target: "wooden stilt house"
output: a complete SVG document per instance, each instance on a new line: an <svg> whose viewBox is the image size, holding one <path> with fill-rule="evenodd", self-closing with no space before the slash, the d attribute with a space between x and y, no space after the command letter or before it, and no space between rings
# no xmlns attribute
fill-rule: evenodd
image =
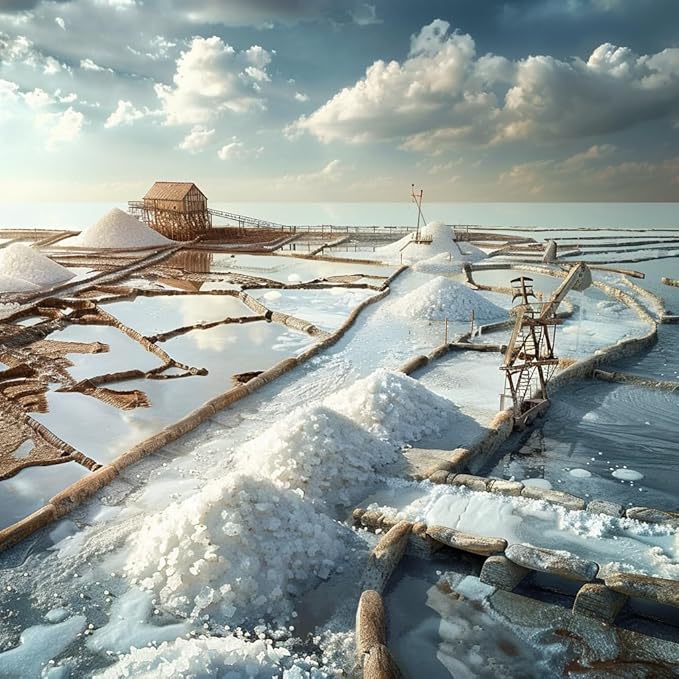
<svg viewBox="0 0 679 679"><path fill-rule="evenodd" d="M170 239L178 241L189 241L207 233L211 228L211 216L207 204L207 198L193 182L175 182L159 181L154 183L142 200L128 203L130 211L152 228Z"/></svg>

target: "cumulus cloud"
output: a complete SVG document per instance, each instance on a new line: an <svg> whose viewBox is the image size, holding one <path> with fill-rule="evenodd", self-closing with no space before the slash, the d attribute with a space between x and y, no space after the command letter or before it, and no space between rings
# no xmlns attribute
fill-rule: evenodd
<svg viewBox="0 0 679 679"><path fill-rule="evenodd" d="M62 70L67 71L70 70L65 64L61 63L51 55L46 54L36 47L34 42L24 35L11 36L4 33L0 33L0 64L10 65L19 63L30 67L37 70L41 70L45 75L52 75Z"/></svg>
<svg viewBox="0 0 679 679"><path fill-rule="evenodd" d="M182 141L179 145L180 149L185 150L191 153L196 153L204 149L210 142L215 133L215 129L208 129L207 127L200 125L195 125Z"/></svg>
<svg viewBox="0 0 679 679"><path fill-rule="evenodd" d="M112 128L124 125L129 125L142 118L145 117L146 113L138 109L128 100L119 100L116 108L108 117L104 124L104 128Z"/></svg>
<svg viewBox="0 0 679 679"><path fill-rule="evenodd" d="M35 88L35 89L22 95L27 105L32 109L37 109L46 107L54 101L53 97L43 90L39 88Z"/></svg>
<svg viewBox="0 0 679 679"><path fill-rule="evenodd" d="M36 118L36 126L44 131L46 135L45 140L45 146L48 151L54 151L63 144L72 141L78 137L81 131L84 121L84 115L70 107L64 111L57 113L47 112L39 114Z"/></svg>
<svg viewBox="0 0 679 679"><path fill-rule="evenodd" d="M288 130L289 136L306 131L324 142L339 140L354 143L374 141L399 141L409 150L431 153L462 143L485 144L524 139L547 140L584 137L621 130L640 122L669 116L679 112L679 48L669 48L652 55L638 55L628 48L604 44L595 49L587 61L576 59L565 61L549 56L533 56L514 61L495 55L477 55L475 42L470 35L450 31L449 23L437 19L412 36L408 57L401 63L377 61L367 68L365 75L352 86L343 89L310 115L300 117Z"/></svg>
<svg viewBox="0 0 679 679"><path fill-rule="evenodd" d="M182 52L176 63L176 71L173 78L173 85L155 84L155 92L160 100L167 124L204 124L224 112L243 113L258 108L264 108L264 101L260 93L260 83L270 80L265 68L271 62L271 54L259 46L253 46L239 53L219 37L214 36L209 38L196 37L191 42L187 51Z"/></svg>
<svg viewBox="0 0 679 679"><path fill-rule="evenodd" d="M296 93L295 91L294 99L299 102L304 103L308 101L309 99L308 95L304 93L297 91Z"/></svg>

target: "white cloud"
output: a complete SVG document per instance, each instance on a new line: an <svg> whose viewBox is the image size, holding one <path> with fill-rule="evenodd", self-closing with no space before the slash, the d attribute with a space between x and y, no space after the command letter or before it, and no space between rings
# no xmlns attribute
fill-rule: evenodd
<svg viewBox="0 0 679 679"><path fill-rule="evenodd" d="M84 115L70 107L64 111L59 113L41 113L36 118L36 126L46 132L45 146L48 151L53 151L63 144L75 140L79 135L84 122Z"/></svg>
<svg viewBox="0 0 679 679"><path fill-rule="evenodd" d="M360 26L365 26L382 23L382 22L377 16L376 5L363 2L359 4L351 13L351 17L356 24Z"/></svg>
<svg viewBox="0 0 679 679"><path fill-rule="evenodd" d="M17 63L28 66L34 69L42 69L43 73L48 75L52 75L62 70L69 71L68 67L60 62L52 56L46 55L40 50L36 48L34 42L24 35L10 36L0 32L0 64L10 65Z"/></svg>
<svg viewBox="0 0 679 679"><path fill-rule="evenodd" d="M261 146L253 149L248 148L244 143L234 136L229 143L220 148L216 155L222 160L240 160L253 157L256 158L260 156L264 151L264 147Z"/></svg>
<svg viewBox="0 0 679 679"><path fill-rule="evenodd" d="M97 72L107 72L114 73L113 69L109 68L103 67L96 63L90 58L80 59L80 68L84 70L92 71Z"/></svg>
<svg viewBox="0 0 679 679"><path fill-rule="evenodd" d="M238 52L219 37L208 38L197 37L192 40L187 51L182 52L176 63L176 71L173 78L174 85L156 84L155 91L162 104L166 124L203 124L217 117L225 111L244 113L265 105L258 91L260 83L268 81L269 77L265 69L271 58L271 54L259 46L253 46L242 52Z"/></svg>
<svg viewBox="0 0 679 679"><path fill-rule="evenodd" d="M65 21L62 17L58 16L54 19L55 22L59 27L60 28L65 31L66 29L66 25Z"/></svg>
<svg viewBox="0 0 679 679"><path fill-rule="evenodd" d="M675 115L679 110L679 48L671 48L654 55L638 56L628 48L606 44L599 46L585 62L579 59L564 61L548 56L532 56L516 61L493 55L477 56L475 43L471 36L449 31L449 23L436 19L411 38L410 53L403 63L378 61L369 66L364 77L350 87L346 87L310 115L300 117L287 131L289 137L301 132L309 132L323 142L338 140L353 143L376 141L400 141L405 149L432 154L462 143L487 144L519 139L548 140L588 136L620 130L640 122Z"/></svg>
<svg viewBox="0 0 679 679"><path fill-rule="evenodd" d="M35 88L35 89L22 95L27 105L32 109L37 109L44 108L50 104L55 100L46 92L39 88Z"/></svg>
<svg viewBox="0 0 679 679"><path fill-rule="evenodd" d="M304 103L308 101L309 99L308 95L304 93L299 92L295 92L294 99L299 102Z"/></svg>
<svg viewBox="0 0 679 679"><path fill-rule="evenodd" d="M195 153L205 148L210 142L215 133L215 129L209 129L201 125L195 125L182 141L179 146L180 149Z"/></svg>
<svg viewBox="0 0 679 679"><path fill-rule="evenodd" d="M280 179L278 183L281 188L287 185L302 186L309 188L338 184L345 176L349 168L344 163L337 159L329 161L320 171L299 174L295 175L285 175Z"/></svg>
<svg viewBox="0 0 679 679"><path fill-rule="evenodd" d="M128 100L119 100L116 108L108 117L104 124L104 128L113 128L122 125L129 125L142 118L147 114L138 109Z"/></svg>

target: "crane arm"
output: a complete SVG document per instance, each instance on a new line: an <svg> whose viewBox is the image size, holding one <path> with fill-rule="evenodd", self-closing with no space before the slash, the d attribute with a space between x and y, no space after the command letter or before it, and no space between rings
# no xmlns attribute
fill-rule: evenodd
<svg viewBox="0 0 679 679"><path fill-rule="evenodd" d="M542 321L546 320L551 317L570 290L582 291L589 287L592 283L591 271L583 261L573 267L543 308L539 318Z"/></svg>

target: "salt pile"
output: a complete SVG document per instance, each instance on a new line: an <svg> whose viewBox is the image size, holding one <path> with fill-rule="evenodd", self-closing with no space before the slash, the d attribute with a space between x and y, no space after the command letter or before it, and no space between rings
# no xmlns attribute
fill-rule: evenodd
<svg viewBox="0 0 679 679"><path fill-rule="evenodd" d="M463 242L458 244L455 240L452 227L437 221L426 224L420 231L420 240L427 240L431 238L431 242L413 243L414 234L409 234L396 242L375 250L376 255L383 261L389 261L409 263L419 262L417 270L428 271L432 273L451 271L455 263L458 269L461 262L477 262L486 256L482 250L470 244Z"/></svg>
<svg viewBox="0 0 679 679"><path fill-rule="evenodd" d="M292 610L291 598L315 586L317 578L328 578L345 547L342 537L350 532L323 514L319 514L295 492L280 490L267 480L237 474L208 483L200 492L181 502L174 503L158 514L147 517L134 538L125 568L133 583L154 591L167 609L180 615L193 617L208 614L224 622L238 623L267 615L278 621Z"/></svg>
<svg viewBox="0 0 679 679"><path fill-rule="evenodd" d="M486 299L479 293L457 282L439 275L396 301L390 307L391 311L400 316L411 318L422 318L432 320L442 320L446 319L464 321L469 320L473 311L476 320L485 321L500 319L507 316L507 312Z"/></svg>
<svg viewBox="0 0 679 679"><path fill-rule="evenodd" d="M264 475L280 488L300 490L307 499L324 501L329 505L347 505L358 499L357 495L373 480L376 468L395 459L395 448L380 440L341 414L322 406L312 406L294 411L260 436L241 447L239 454L239 470L247 473Z"/></svg>
<svg viewBox="0 0 679 679"><path fill-rule="evenodd" d="M449 401L432 392L416 380L400 372L379 370L363 379L359 380L346 389L336 393L325 399L324 405L345 415L368 431L381 438L388 439L395 445L416 441L425 436L438 433L442 430L448 421L453 407Z"/></svg>
<svg viewBox="0 0 679 679"><path fill-rule="evenodd" d="M14 280L7 282L16 289L10 290L2 288L5 292L16 291L24 285L24 290L31 290L37 288L50 288L71 279L75 274L31 247L22 243L14 243L0 250L0 275Z"/></svg>
<svg viewBox="0 0 679 679"><path fill-rule="evenodd" d="M163 246L173 242L127 213L117 208L114 208L92 225L87 228L78 236L69 241L69 245L81 247L126 249Z"/></svg>
<svg viewBox="0 0 679 679"><path fill-rule="evenodd" d="M0 294L5 293L32 292L39 290L38 286L19 278L9 276L4 274L0 274Z"/></svg>
<svg viewBox="0 0 679 679"><path fill-rule="evenodd" d="M321 679L331 675L304 661L298 664L287 649L273 646L270 640L262 639L250 641L232 636L221 638L178 639L170 643L166 642L156 647L139 648L120 658L116 664L96 675L97 679L121 679L129 677L143 677L147 679L173 679L178 676L184 679L202 679L206 677L265 679L282 676L291 679Z"/></svg>
<svg viewBox="0 0 679 679"><path fill-rule="evenodd" d="M251 677L255 679L269 679L280 670L279 661L289 653L284 649L280 650L271 648L262 639L250 643L234 637L225 638L179 639L170 643L166 642L156 647L137 648L127 655L122 657L116 664L95 676L99 679L117 679L125 677L143 676L149 679L169 679L180 676L186 679L210 676L224 676L227 672L237 676Z"/></svg>

